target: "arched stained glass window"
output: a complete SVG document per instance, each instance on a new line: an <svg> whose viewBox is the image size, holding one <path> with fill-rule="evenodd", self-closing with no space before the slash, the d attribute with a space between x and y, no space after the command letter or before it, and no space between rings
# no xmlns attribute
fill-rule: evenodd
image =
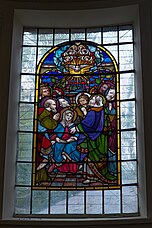
<svg viewBox="0 0 152 228"><path fill-rule="evenodd" d="M16 191L15 216L21 217L40 216L88 216L88 217L114 215L122 216L127 214L132 215L138 214L138 193L137 170L135 98L134 79L135 74L133 53L134 49L133 30L132 25L80 29L24 28L23 37L21 77L19 108L18 146L16 167Z"/></svg>
<svg viewBox="0 0 152 228"><path fill-rule="evenodd" d="M37 71L36 94L34 130L37 136L34 138L33 165L33 187L37 188L42 187L53 189L89 189L116 188L120 187L120 140L119 117L119 78L117 64L113 56L107 49L92 42L79 40L61 44L48 51L42 58L38 65Z"/></svg>

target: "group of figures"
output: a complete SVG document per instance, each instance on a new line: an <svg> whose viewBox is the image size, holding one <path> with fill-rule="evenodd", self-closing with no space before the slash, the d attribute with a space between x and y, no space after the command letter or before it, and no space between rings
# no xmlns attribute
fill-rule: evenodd
<svg viewBox="0 0 152 228"><path fill-rule="evenodd" d="M114 69L113 62L106 53L106 58L103 53L98 47L96 51L94 46L82 44L78 42L74 44L62 46L53 52L50 52L41 66L41 73L43 73L39 80L39 92L37 117L36 158L36 182L37 186L51 186L52 182L50 174L67 173L72 173L73 175L82 174L83 178L83 185L95 182L99 182L105 184L112 184L117 183L118 174L117 153L117 114L115 94L116 89L115 74L109 73L108 63ZM46 71L44 67L50 68L49 63L56 69ZM109 63L104 60L109 58ZM94 68L96 64L99 68ZM90 69L91 75L88 74ZM96 59L100 60L98 63Z"/></svg>

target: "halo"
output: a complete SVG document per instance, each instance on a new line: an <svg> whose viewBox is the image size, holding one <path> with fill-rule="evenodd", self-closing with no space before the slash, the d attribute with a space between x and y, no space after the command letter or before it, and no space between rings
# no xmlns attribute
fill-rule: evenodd
<svg viewBox="0 0 152 228"><path fill-rule="evenodd" d="M89 99L91 95L85 92L80 92L82 93L77 94L76 99L76 104L78 104L78 98L82 95L87 95Z"/></svg>
<svg viewBox="0 0 152 228"><path fill-rule="evenodd" d="M106 104L106 100L104 96L100 94L94 94L90 96L89 100L91 100L94 96L98 96L102 97L103 103L104 106Z"/></svg>
<svg viewBox="0 0 152 228"><path fill-rule="evenodd" d="M50 99L52 99L48 96L47 96L43 98L40 103L41 107L44 107L45 102Z"/></svg>

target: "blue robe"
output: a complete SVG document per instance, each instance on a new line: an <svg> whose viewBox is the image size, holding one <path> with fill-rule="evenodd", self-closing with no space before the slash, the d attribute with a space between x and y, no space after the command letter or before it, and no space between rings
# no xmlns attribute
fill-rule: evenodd
<svg viewBox="0 0 152 228"><path fill-rule="evenodd" d="M81 124L78 125L79 132L81 132L79 136L78 141L79 146L83 149L87 149L87 152L80 158L85 160L86 156L90 162L91 163L87 163L87 164L90 168L94 174L94 176L100 179L105 182L111 181L115 181L116 177L108 173L108 163L107 159L108 149L108 141L107 136L104 131L104 127L108 127L107 126L106 114L103 107L99 108L93 108L89 110L84 120L82 120Z"/></svg>
<svg viewBox="0 0 152 228"><path fill-rule="evenodd" d="M68 144L56 142L53 147L54 149L54 155L53 157L56 162L62 162L63 158L62 156L62 152L64 152L68 154L71 159L72 160L78 162L80 159L80 153L77 149L77 141L73 141L75 142L66 143ZM57 137L61 139L64 133L65 128L63 126L60 122L54 131L55 134L56 132ZM68 128L69 132L71 128L74 127L74 124L69 127ZM74 136L78 137L78 134L75 134L73 135L70 136Z"/></svg>
<svg viewBox="0 0 152 228"><path fill-rule="evenodd" d="M97 139L97 138L101 133L103 129L104 123L104 111L103 107L100 111L100 109L93 108L92 110L88 111L87 115L86 116L82 121L80 125L78 125L80 132L83 128L83 132L85 133L80 133L78 140L78 144L82 143L87 137L93 140Z"/></svg>

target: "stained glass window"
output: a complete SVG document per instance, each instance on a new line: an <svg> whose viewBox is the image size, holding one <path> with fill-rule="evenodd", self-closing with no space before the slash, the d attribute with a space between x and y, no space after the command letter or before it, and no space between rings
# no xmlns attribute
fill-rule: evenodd
<svg viewBox="0 0 152 228"><path fill-rule="evenodd" d="M18 149L16 171L16 198L15 215L33 215L40 214L52 216L56 214L59 216L64 214L71 215L98 215L138 213L137 172L136 138L135 103L133 44L133 29L131 25L110 27L77 29L37 29L25 28L23 35L22 63L19 112Z"/></svg>

